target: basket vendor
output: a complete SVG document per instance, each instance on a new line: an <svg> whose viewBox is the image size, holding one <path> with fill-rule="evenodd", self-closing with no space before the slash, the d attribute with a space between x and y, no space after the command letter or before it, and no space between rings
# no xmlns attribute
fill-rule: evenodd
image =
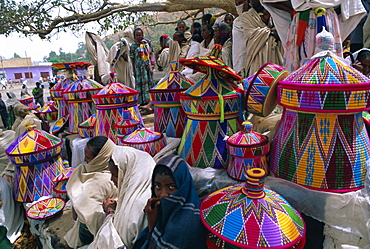
<svg viewBox="0 0 370 249"><path fill-rule="evenodd" d="M113 142L106 137L101 136L97 136L88 141L84 150L86 164L80 164L73 172L67 184L67 192L73 205L75 223L72 229L66 234L64 238L70 247L75 248L79 246L90 244L103 222L105 217L105 213L102 205L103 201L109 198L116 199L117 195L117 189L110 180L111 176L108 169L108 162L113 152L115 146Z"/></svg>
<svg viewBox="0 0 370 249"><path fill-rule="evenodd" d="M117 201L110 199L105 200L103 206L108 215L105 220L102 226L95 236L94 241L89 248L118 248L124 245L126 249L131 249L139 234L147 225L146 215L143 211L147 200L151 195L150 185L151 183L151 176L155 165L155 161L148 153L132 148L125 146L115 146L112 156L109 162L109 170L111 173L111 178L118 190L118 197Z"/></svg>

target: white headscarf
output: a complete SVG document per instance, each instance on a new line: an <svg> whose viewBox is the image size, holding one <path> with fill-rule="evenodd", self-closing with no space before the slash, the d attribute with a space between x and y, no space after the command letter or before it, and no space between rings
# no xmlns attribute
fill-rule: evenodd
<svg viewBox="0 0 370 249"><path fill-rule="evenodd" d="M147 225L146 217L143 211L146 205L147 201L151 196L151 179L153 170L155 166L155 160L147 153L130 147L120 146L116 146L113 153L112 158L114 162L118 167L118 186L119 194L117 204L116 214L108 216L101 228L94 238L94 242L88 248L117 248L124 244L127 249L131 249L138 235Z"/></svg>
<svg viewBox="0 0 370 249"><path fill-rule="evenodd" d="M80 223L86 224L87 227L91 234L95 235L103 223L105 217L105 213L102 205L104 200L110 198L115 199L117 196L117 189L110 180L111 175L108 169L108 163L114 149L115 145L109 138L96 157L87 164L80 164L73 172L67 184L67 193L71 200L73 207L76 212L78 218L73 228L68 232L64 238L70 247L75 248L80 244L78 233Z"/></svg>

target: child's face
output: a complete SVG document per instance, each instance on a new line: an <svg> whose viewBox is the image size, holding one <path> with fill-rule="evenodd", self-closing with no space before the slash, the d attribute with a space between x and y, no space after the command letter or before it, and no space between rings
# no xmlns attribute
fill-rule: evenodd
<svg viewBox="0 0 370 249"><path fill-rule="evenodd" d="M364 58L360 61L363 68L362 72L364 75L368 75L370 72L370 58L366 57L368 58Z"/></svg>
<svg viewBox="0 0 370 249"><path fill-rule="evenodd" d="M186 30L186 25L184 23L180 23L177 25L178 31L182 31L184 34Z"/></svg>
<svg viewBox="0 0 370 249"><path fill-rule="evenodd" d="M232 27L233 21L232 17L228 15L228 16L225 17L224 22L230 26L231 27Z"/></svg>
<svg viewBox="0 0 370 249"><path fill-rule="evenodd" d="M161 199L162 198L169 197L167 196L171 195L177 191L177 188L175 183L173 177L172 177L168 175L158 175L158 174L155 176L154 189L156 197Z"/></svg>
<svg viewBox="0 0 370 249"><path fill-rule="evenodd" d="M135 33L135 38L137 42L141 42L143 38L143 32L140 30L136 30Z"/></svg>

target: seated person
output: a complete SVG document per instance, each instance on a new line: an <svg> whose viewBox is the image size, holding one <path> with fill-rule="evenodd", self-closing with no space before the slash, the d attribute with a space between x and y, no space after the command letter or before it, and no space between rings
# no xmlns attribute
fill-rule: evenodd
<svg viewBox="0 0 370 249"><path fill-rule="evenodd" d="M370 75L370 49L368 49L364 48L354 53L354 58L355 62L351 65L366 76L369 77Z"/></svg>
<svg viewBox="0 0 370 249"><path fill-rule="evenodd" d="M26 106L22 104L16 104L14 107L14 114L16 118L13 124L12 129L15 133L15 138L16 138L21 135L26 131L25 123L29 121L33 121L35 124L37 129L41 130L42 129L41 124L42 121L36 117L36 115L30 112L29 107Z"/></svg>
<svg viewBox="0 0 370 249"><path fill-rule="evenodd" d="M72 229L66 234L64 238L69 246L73 248L80 246L89 244L93 241L94 237L105 219L105 212L102 205L103 201L109 198L114 199L117 197L117 189L113 182L110 181L111 175L108 169L108 163L116 145L109 139L103 136L97 136L88 141L84 150L86 164L80 164L73 172L66 186L68 195L72 203L74 215L75 223Z"/></svg>
<svg viewBox="0 0 370 249"><path fill-rule="evenodd" d="M152 181L152 198L149 199L145 208L148 220L148 227L143 230L135 244L133 249L156 248L195 248L199 249L206 248L206 244L207 232L200 219L199 209L200 205L200 201L196 192L192 178L189 172L187 163L180 157L174 155L170 155L161 159L157 164L153 172Z"/></svg>
<svg viewBox="0 0 370 249"><path fill-rule="evenodd" d="M89 247L90 249L97 248L118 248L124 245L128 249L132 248L139 234L147 225L147 221L144 210L147 200L151 195L150 185L151 177L155 164L154 159L147 153L130 147L122 146L116 146L109 162L109 169L111 173L111 180L118 189L118 200L108 199L104 201L103 206L108 215L100 229L97 233L93 242Z"/></svg>

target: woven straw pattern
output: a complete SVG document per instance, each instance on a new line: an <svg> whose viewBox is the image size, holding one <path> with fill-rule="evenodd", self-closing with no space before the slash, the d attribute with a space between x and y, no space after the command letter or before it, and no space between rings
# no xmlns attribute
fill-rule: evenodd
<svg viewBox="0 0 370 249"><path fill-rule="evenodd" d="M67 189L66 188L67 182L71 175L74 169L75 168L65 168L62 172L53 179L53 186L54 184L53 190L57 193L67 193ZM65 163L64 166L66 166ZM63 162L64 164L64 161Z"/></svg>
<svg viewBox="0 0 370 249"><path fill-rule="evenodd" d="M243 130L231 136L227 140L227 147L230 154L231 158L229 165L227 169L228 175L232 178L237 180L244 181L247 179L247 170L254 168L261 168L268 172L268 168L266 159L266 155L269 151L269 147L268 138L256 132L252 131L253 127L252 122L246 121L242 123Z"/></svg>
<svg viewBox="0 0 370 249"><path fill-rule="evenodd" d="M13 164L20 165L31 165L57 156L61 151L62 143L61 139L41 130L33 129L24 133L15 140L5 151L9 159Z"/></svg>
<svg viewBox="0 0 370 249"><path fill-rule="evenodd" d="M145 128L141 128L128 135L125 136L122 140L122 144L126 146L130 146L140 150L148 152L151 156L153 156L159 152L161 150L167 145L166 141L162 133L153 131L151 131Z"/></svg>
<svg viewBox="0 0 370 249"><path fill-rule="evenodd" d="M248 171L248 178L247 185L243 184L236 185L222 189L211 194L204 199L201 204L201 218L206 227L214 236L211 235L207 243L212 248L291 248L303 239L305 232L305 226L303 220L298 212L277 193L264 187L265 172L260 169L253 169ZM225 247L220 247L221 243Z"/></svg>
<svg viewBox="0 0 370 249"><path fill-rule="evenodd" d="M186 79L178 70L178 62L173 61L170 64L171 71L155 86L149 90L152 105L154 103L154 130L164 133L169 137L174 137L181 138L183 133L186 120L186 116L184 111L181 106L180 101L180 92L184 91L193 85L193 83Z"/></svg>
<svg viewBox="0 0 370 249"><path fill-rule="evenodd" d="M25 166L18 166L16 165L15 169L14 186L14 190L15 200L19 202L32 202L38 199L43 196L53 196L53 185L52 181L64 168L62 160L60 156L37 164Z"/></svg>
<svg viewBox="0 0 370 249"><path fill-rule="evenodd" d="M278 97L279 103L283 106L291 109L317 113L329 113L333 112L338 113L349 113L358 112L370 108L370 79L351 67L349 67L339 60L330 56L317 58L312 60L287 77L281 84L278 88Z"/></svg>
<svg viewBox="0 0 370 249"><path fill-rule="evenodd" d="M35 203L30 207L27 209L26 214L27 217L33 219L40 220L50 218L59 212L62 211L65 205L65 201L63 199L53 197L55 198L50 198L39 201Z"/></svg>
<svg viewBox="0 0 370 249"><path fill-rule="evenodd" d="M242 92L232 80L240 80L240 77L231 69L224 64L221 60L214 56L210 56L179 60L183 64L202 72L206 72L206 76L179 96L184 110L188 118L179 148L179 154L191 166L203 168L209 167L218 168L226 168L229 160L226 146L225 135L230 136L240 130L240 125L236 119L240 116ZM216 55L220 50L220 46L216 44L211 53Z"/></svg>
<svg viewBox="0 0 370 249"><path fill-rule="evenodd" d="M370 144L362 117L362 113L343 115L334 115L299 113L288 110L284 110L274 141L271 153L270 164L271 171L276 175L285 179L302 185L320 190L335 191L350 191L363 187L366 173L366 162L369 158L370 148Z"/></svg>
<svg viewBox="0 0 370 249"><path fill-rule="evenodd" d="M270 63L267 63L262 66L254 75L252 75L243 81L244 89L247 95L247 101L246 106L248 112L264 117L269 115L273 111L277 104L276 91L276 84L280 81L284 79L289 74L286 69L278 65Z"/></svg>
<svg viewBox="0 0 370 249"><path fill-rule="evenodd" d="M90 137L94 137L96 132L95 130L96 124L96 114L93 114L86 120L78 125L78 132L80 136L80 137L85 138Z"/></svg>
<svg viewBox="0 0 370 249"><path fill-rule="evenodd" d="M34 97L27 94L23 94L19 100L22 104L28 107L29 107L30 110L36 110L38 107L34 101Z"/></svg>

